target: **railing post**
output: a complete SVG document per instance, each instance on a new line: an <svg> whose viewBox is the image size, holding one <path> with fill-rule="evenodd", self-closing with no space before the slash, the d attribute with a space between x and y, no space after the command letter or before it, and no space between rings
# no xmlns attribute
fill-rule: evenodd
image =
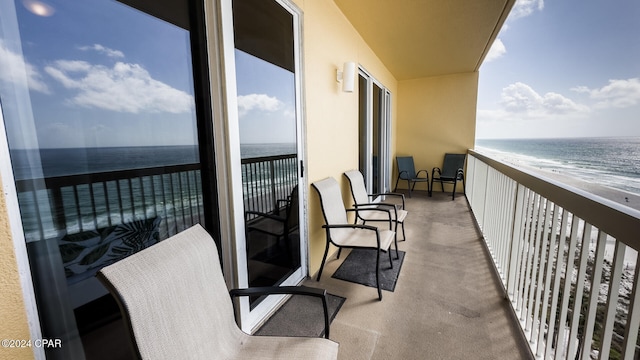
<svg viewBox="0 0 640 360"><path fill-rule="evenodd" d="M61 188L59 187L53 187L49 189L51 198L51 207L53 223L56 230L58 230L66 228L66 222L64 214L64 209Z"/></svg>
<svg viewBox="0 0 640 360"><path fill-rule="evenodd" d="M513 214L514 221L509 241L510 245L510 259L507 278L507 294L512 301L515 294L514 289L516 285L517 273L516 271L517 267L517 261L521 243L522 225L525 194L525 188L518 183L516 191L516 199Z"/></svg>
<svg viewBox="0 0 640 360"><path fill-rule="evenodd" d="M271 201L274 215L278 213L277 198L275 182L275 165L274 167L275 160L270 160L269 163L270 172L271 194Z"/></svg>

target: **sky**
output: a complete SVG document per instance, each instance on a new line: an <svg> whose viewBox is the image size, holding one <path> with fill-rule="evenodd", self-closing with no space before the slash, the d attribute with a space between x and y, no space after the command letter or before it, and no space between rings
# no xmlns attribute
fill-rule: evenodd
<svg viewBox="0 0 640 360"><path fill-rule="evenodd" d="M11 15L0 19L0 98L4 98L3 109L11 148L69 148L122 146L193 145L197 143L193 78L188 31L114 1L100 0L85 0L78 2L55 0L17 0L0 2L0 14L15 13L18 22L13 24ZM241 143L296 143L294 74L240 51L236 51L240 137Z"/></svg>
<svg viewBox="0 0 640 360"><path fill-rule="evenodd" d="M615 136L640 136L640 2L631 0L557 0L553 1L535 0L518 0L480 69L477 112L476 139L506 138L549 138Z"/></svg>
<svg viewBox="0 0 640 360"><path fill-rule="evenodd" d="M113 1L89 0L74 2L55 0L18 0L0 2L0 83L0 96L3 100L3 112L11 148L56 148L169 145L193 145L197 142L194 92L188 31ZM31 3L50 5L50 12L43 15L28 10ZM12 12L16 14L18 23L10 16Z"/></svg>

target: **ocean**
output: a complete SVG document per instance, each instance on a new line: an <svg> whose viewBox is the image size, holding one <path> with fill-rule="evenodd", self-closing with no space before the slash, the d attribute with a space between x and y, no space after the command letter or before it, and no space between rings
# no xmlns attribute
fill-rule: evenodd
<svg viewBox="0 0 640 360"><path fill-rule="evenodd" d="M45 177L43 178L123 170L198 163L199 155L197 146L193 145L180 146L116 147L94 148L27 149L17 149L11 150L12 166L16 180L21 180ZM274 143L272 144L241 144L241 159L249 158L289 154L296 153L296 143Z"/></svg>
<svg viewBox="0 0 640 360"><path fill-rule="evenodd" d="M588 182L640 195L640 137L601 137L597 138L568 138L546 139L476 139L476 149L504 161L517 165L523 165L570 176Z"/></svg>
<svg viewBox="0 0 640 360"><path fill-rule="evenodd" d="M114 225L129 223L135 220L161 218L161 237L170 236L203 217L202 186L200 182L200 170L190 165L199 163L198 146L153 146L142 147L75 148L59 149L13 149L10 154L17 186L24 230L28 241L34 241L58 236L61 231L69 234L101 229ZM241 146L241 155L243 159L295 153L295 144L250 144ZM244 178L250 172L243 171L243 189L251 188L254 193L262 193L272 190L264 179L270 176L269 166L251 170L260 172L259 181ZM30 179L46 178L46 190L32 190ZM148 170L131 173L126 178L114 177L116 171L156 168L152 175ZM289 176L280 172L276 180ZM295 160L292 172L297 169ZM50 178L57 178L53 183Z"/></svg>

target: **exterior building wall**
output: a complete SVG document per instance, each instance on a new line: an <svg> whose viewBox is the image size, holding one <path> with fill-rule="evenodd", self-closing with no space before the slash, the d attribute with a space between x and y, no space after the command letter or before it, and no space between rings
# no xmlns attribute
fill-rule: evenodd
<svg viewBox="0 0 640 360"><path fill-rule="evenodd" d="M353 61L362 66L391 92L392 105L391 124L391 156L409 154L414 155L418 169L440 166L444 152L465 152L474 145L475 129L475 114L478 73L471 73L398 82L360 36L332 0L294 0L303 12L303 44L306 156L306 173L308 185L309 274L318 272L324 249L325 234L322 228L323 220L318 197L309 184L332 175L341 185L345 204L351 204L349 188L341 173L358 167L358 92L344 93L336 79L336 70L341 69L344 62ZM0 194L0 296L0 338L29 339L29 331L16 261L3 194ZM23 349L19 351L11 350L10 357L16 359L33 358L31 350ZM395 161L393 161L392 186L395 185ZM7 350L0 348L0 359Z"/></svg>
<svg viewBox="0 0 640 360"><path fill-rule="evenodd" d="M342 174L346 171L358 168L358 102L357 81L355 91L351 93L342 92L341 84L336 81L336 71L342 68L344 62L353 61L360 65L391 92L392 100L392 139L394 138L397 110L397 81L364 41L332 0L297 0L296 4L303 10L304 91L305 95L307 174L308 190L309 272L311 276L319 270L325 244L325 232L322 226L324 222L317 193L311 186L312 182L332 176L341 184L345 204L349 206L352 202L348 185ZM391 154L395 153L392 141Z"/></svg>
<svg viewBox="0 0 640 360"><path fill-rule="evenodd" d="M30 334L20 282L20 278L10 229L4 192L0 192L0 295L0 320L0 339L5 339L26 340L30 339ZM0 345L0 358L5 359L33 359L33 353L30 348L8 348ZM2 179L0 179L0 188L2 188Z"/></svg>
<svg viewBox="0 0 640 360"><path fill-rule="evenodd" d="M474 147L475 139L477 97L478 81L478 72L466 73L404 81L400 82L398 86L398 117L396 154L400 156L407 155L413 156L416 170L426 169L431 177L432 167L441 167L443 159L445 153L464 153ZM394 158L393 183L394 187L397 174L397 166ZM406 182L401 182L398 187L406 189ZM462 191L460 186L457 191Z"/></svg>

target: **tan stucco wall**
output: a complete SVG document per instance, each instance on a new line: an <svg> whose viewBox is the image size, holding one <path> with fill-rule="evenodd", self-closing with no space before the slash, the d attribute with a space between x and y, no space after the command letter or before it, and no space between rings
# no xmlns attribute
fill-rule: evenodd
<svg viewBox="0 0 640 360"><path fill-rule="evenodd" d="M30 334L25 309L13 243L8 219L6 203L4 192L0 192L0 310L0 340L7 339L20 339L29 340ZM29 348L7 348L0 346L0 359L33 359L33 351ZM2 179L0 179L0 188L2 188Z"/></svg>
<svg viewBox="0 0 640 360"><path fill-rule="evenodd" d="M398 84L398 114L396 155L413 155L416 170L427 169L430 177L432 167L441 167L443 159L445 153L464 153L474 146L478 80L478 72L468 73L403 81ZM394 159L393 182L394 187L397 174L397 167ZM406 188L406 182L401 182L398 188ZM457 191L462 191L460 186Z"/></svg>
<svg viewBox="0 0 640 360"><path fill-rule="evenodd" d="M309 184L329 176L335 177L342 186L345 204L351 204L348 186L342 175L343 171L358 168L358 92L344 93L336 81L336 71L345 61L354 61L362 66L392 93L392 156L409 154L414 156L417 168L430 168L441 165L444 152L463 152L474 145L476 97L478 74L471 73L398 82L372 51L347 20L332 0L294 0L304 13L303 24L304 96L305 94L307 177ZM0 338L28 339L29 333L13 247L8 224L4 197L0 194L0 303ZM323 221L318 196L309 185L308 190L309 267L311 275L318 271L324 250L325 234L322 228ZM27 350L19 352L12 350L8 358L32 358L31 352ZM6 349L0 348L0 358L4 358ZM395 162L391 184L395 184Z"/></svg>
<svg viewBox="0 0 640 360"><path fill-rule="evenodd" d="M355 61L392 92L392 120L396 117L396 102L397 82L347 20L332 0L299 0L295 2L303 10L303 36L306 126L306 143L308 188L309 266L310 274L317 272L321 263L325 242L324 223L317 194L310 185L312 182L332 176L341 184L345 204L351 205L350 193L342 172L358 168L358 104L357 81L354 93L344 93L336 79L336 70L342 67L344 62ZM395 120L391 127L395 128Z"/></svg>

